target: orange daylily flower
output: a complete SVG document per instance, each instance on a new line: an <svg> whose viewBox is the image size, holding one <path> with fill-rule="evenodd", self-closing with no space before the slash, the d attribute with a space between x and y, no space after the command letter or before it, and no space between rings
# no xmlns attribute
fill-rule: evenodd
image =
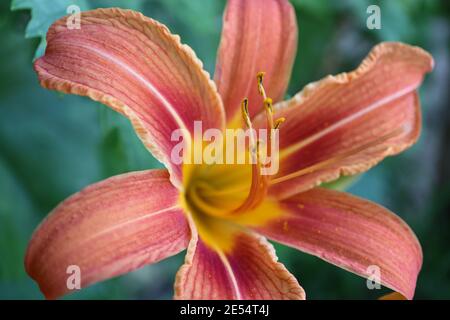
<svg viewBox="0 0 450 320"><path fill-rule="evenodd" d="M368 170L387 156L396 154L411 146L419 137L421 125L420 105L417 91L426 73L433 69L433 58L422 49L399 43L383 43L375 47L355 71L325 78L308 86L290 100L282 102L287 86L297 48L297 29L295 13L287 0L228 0L216 70L213 82L191 49L185 45L162 24L133 11L117 9L100 9L81 13L81 29L68 30L65 18L55 22L48 31L46 54L34 63L41 85L46 88L89 97L106 105L128 117L141 141L167 168L122 174L92 185L62 202L36 230L29 245L25 261L26 269L47 298L56 298L68 293L66 269L70 265L80 266L82 287L128 272L171 256L187 249L185 262L175 277L175 299L305 299L305 293L297 281L279 261L267 238L309 253L363 277L369 277L368 266L379 266L382 284L409 299L413 298L417 278L422 262L421 247L413 232L400 218L381 206L346 193L320 188L319 184ZM286 121L279 130L280 152L280 170L276 175L263 177L258 174L258 165L177 165L169 159L175 143L170 138L173 131L181 127L192 133L194 120L202 121L203 129L235 127L245 124L258 128L275 127L283 117ZM246 96L249 103L242 122L241 102ZM264 86L259 71L265 71Z"/></svg>

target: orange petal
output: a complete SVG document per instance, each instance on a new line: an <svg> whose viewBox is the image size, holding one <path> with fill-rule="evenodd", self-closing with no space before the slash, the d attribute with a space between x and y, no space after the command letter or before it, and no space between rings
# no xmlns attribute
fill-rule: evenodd
<svg viewBox="0 0 450 320"><path fill-rule="evenodd" d="M304 299L305 295L303 290L299 285L297 281L278 260L273 247L265 238L245 231L239 230L227 224L222 224L218 222L211 222L219 224L207 231L209 235L193 237L189 246L184 265L180 269L177 274L175 284L175 299L182 299Z"/></svg>
<svg viewBox="0 0 450 320"><path fill-rule="evenodd" d="M261 226L253 226L256 231L270 239L293 247L316 256L347 270L364 277L376 276L378 266L382 284L400 293L409 299L413 298L417 277L422 265L422 253L420 245L414 234L404 221L386 209L369 201L361 199L346 193L322 188L316 188L283 200L279 202L280 208L284 213Z"/></svg>
<svg viewBox="0 0 450 320"><path fill-rule="evenodd" d="M397 43L384 43L375 47L357 70L350 73L326 78L310 85L290 100L276 105L275 118L283 117L287 119L280 131L280 170L273 180L273 185L270 191L279 197L286 197L308 189L320 183L333 180L342 175L351 175L367 170L387 156L399 153L413 144L419 137L421 125L420 105L416 90L421 84L425 74L433 69L433 59L428 53L419 48ZM258 118L261 127L266 123L265 115Z"/></svg>
<svg viewBox="0 0 450 320"><path fill-rule="evenodd" d="M183 212L177 205L178 191L170 184L167 170L150 170L116 176L90 186L61 203L36 230L29 245L25 261L26 271L39 285L46 298L53 299L68 293L67 281L69 277L68 267L74 265L80 268L81 287L134 270L144 265L156 262L180 252L187 247L190 236L189 227Z"/></svg>
<svg viewBox="0 0 450 320"><path fill-rule="evenodd" d="M225 118L222 103L217 93L215 85L203 69L201 63L189 47L181 44L178 36L172 35L165 26L134 11L113 8L82 12L80 29L67 29L66 17L54 23L49 30L47 36L48 45L44 56L34 63L42 86L63 92L86 96L103 103L128 117L131 121L139 137L154 156L169 168L173 182L179 186L181 169L170 161L170 153L173 146L179 141L171 142L171 133L178 128L186 129L192 132L194 120L201 120L204 128L224 128Z"/></svg>
<svg viewBox="0 0 450 320"><path fill-rule="evenodd" d="M250 115L254 115L263 106L262 99L258 92L256 82L256 74L261 71L267 72L264 85L268 95L278 102L283 98L288 84L297 48L297 27L295 13L292 7L287 0L229 0L224 14L222 35L214 78L225 105L228 121L235 120L237 115L240 121L240 104L243 98L249 98Z"/></svg>

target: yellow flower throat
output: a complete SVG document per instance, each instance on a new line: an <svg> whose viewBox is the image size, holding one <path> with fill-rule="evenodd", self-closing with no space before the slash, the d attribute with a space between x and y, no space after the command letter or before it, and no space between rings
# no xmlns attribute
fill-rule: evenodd
<svg viewBox="0 0 450 320"><path fill-rule="evenodd" d="M182 205L190 212L203 239L220 239L222 249L230 243L227 239L231 237L228 222L232 221L248 225L256 225L271 218L279 212L275 204L269 201L263 201L266 197L271 175L260 174L263 166L258 155L260 141L256 141L250 136L249 146L246 151L246 157L254 157L250 163L238 164L183 164L183 190L181 201ZM267 97L263 84L264 73L260 71L257 75L258 90L262 98L267 121L268 135L268 148L270 148L273 131L278 129L285 119L281 118L276 120L273 119L273 103L271 98ZM241 103L241 110L243 121L247 129L253 129L248 107L249 102L246 97ZM217 245L217 241L210 240L206 243ZM272 151L267 150L269 156Z"/></svg>
<svg viewBox="0 0 450 320"><path fill-rule="evenodd" d="M184 185L184 202L193 211L212 216L218 216L222 217L233 216L253 210L261 204L267 193L270 176L261 174L262 164L258 155L259 143L251 134L249 138L249 147L246 151L248 156L253 158L252 163L236 164L187 164L183 165ZM281 118L274 121L273 116L273 103L271 98L267 97L263 84L264 72L258 72L257 77L258 91L262 97L265 112L267 119L267 128L272 129L278 129L285 119ZM246 98L241 101L241 111L244 124L249 129L253 129L248 107L249 100ZM268 156L271 152L270 148L273 130L268 130Z"/></svg>

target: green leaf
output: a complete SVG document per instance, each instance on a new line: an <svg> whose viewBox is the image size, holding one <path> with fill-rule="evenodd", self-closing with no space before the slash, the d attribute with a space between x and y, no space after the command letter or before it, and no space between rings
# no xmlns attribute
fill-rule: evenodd
<svg viewBox="0 0 450 320"><path fill-rule="evenodd" d="M161 168L161 164L154 159L143 146L133 131L129 123L111 111L101 107L99 112L100 116L101 129L101 141L98 147L99 151L100 166L102 169L101 177L106 177L123 172L153 168ZM13 0L11 4L11 10L24 10L26 9L31 11L31 19L27 27L25 34L26 38L40 37L41 41L35 55L35 59L43 55L45 50L46 44L45 37L49 27L54 21L67 14L67 8L72 5L78 5L82 11L99 7L110 7L111 5L138 10L142 10L144 0L136 0L131 4L126 0L115 1L99 0ZM60 99L64 99L64 95L60 94Z"/></svg>
<svg viewBox="0 0 450 320"><path fill-rule="evenodd" d="M88 4L87 0L12 0L11 6L11 10L23 10L27 9L31 11L31 19L27 26L25 33L25 38L41 38L41 41L35 53L35 59L43 55L46 47L46 41L45 39L47 31L51 24L58 19L68 14L67 9L70 5L75 5L79 6L81 10L87 10L91 7Z"/></svg>

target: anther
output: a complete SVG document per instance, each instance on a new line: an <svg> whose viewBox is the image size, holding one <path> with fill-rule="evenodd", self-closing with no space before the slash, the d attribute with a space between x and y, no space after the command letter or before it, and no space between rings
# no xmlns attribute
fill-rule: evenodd
<svg viewBox="0 0 450 320"><path fill-rule="evenodd" d="M241 110L243 118L246 124L250 129L251 127L251 123L248 106L248 99L246 98L244 98L241 103Z"/></svg>
<svg viewBox="0 0 450 320"><path fill-rule="evenodd" d="M263 80L265 73L266 72L258 72L257 75L258 90L259 92L265 100L267 98L265 90L263 84Z"/></svg>
<svg viewBox="0 0 450 320"><path fill-rule="evenodd" d="M257 76L258 84L262 84L265 73L266 72L261 71L257 73Z"/></svg>
<svg viewBox="0 0 450 320"><path fill-rule="evenodd" d="M280 118L275 121L274 129L279 129L280 125L285 122L286 119L283 117Z"/></svg>

